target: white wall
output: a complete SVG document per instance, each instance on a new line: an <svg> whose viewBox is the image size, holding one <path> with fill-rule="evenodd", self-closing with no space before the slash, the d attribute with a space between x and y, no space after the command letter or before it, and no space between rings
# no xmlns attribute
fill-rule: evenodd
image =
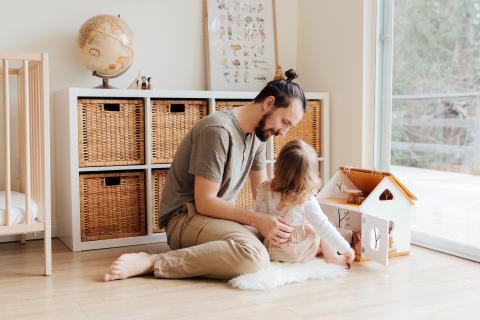
<svg viewBox="0 0 480 320"><path fill-rule="evenodd" d="M363 1L355 0L332 1L328 0L300 0L298 7L298 32L297 65L300 76L300 82L306 91L325 91L330 93L330 140L331 158L330 172L334 173L339 165L362 166L362 135L363 63Z"/></svg>
<svg viewBox="0 0 480 320"><path fill-rule="evenodd" d="M44 51L49 53L50 67L50 88L52 93L66 87L93 87L101 83L100 79L92 77L89 72L79 61L76 54L76 40L81 25L92 16L99 14L119 14L129 25L135 34L135 61L130 69L121 77L111 80L111 85L121 88L127 87L140 69L146 74L152 77L154 88L161 89L196 90L206 90L203 20L203 0L88 0L76 1L54 0L45 1L31 0L22 1L2 1L2 17L0 21L0 51ZM277 0L277 25L279 44L279 62L285 68L296 68L297 52L296 48L297 40L298 0ZM55 181L54 145L52 145L52 181ZM53 224L57 221L54 213ZM4 139L1 131L0 139ZM52 123L52 135L54 127Z"/></svg>
<svg viewBox="0 0 480 320"><path fill-rule="evenodd" d="M79 28L84 21L97 14L119 14L128 22L136 37L136 56L134 64L126 74L111 81L112 85L126 88L139 69L152 77L155 88L168 89L202 90L206 89L203 26L203 0L117 0L47 1L25 0L21 1L10 1L2 6L2 19L0 23L0 51L47 51L50 55L50 84L52 92L67 87L92 87L98 85L99 79L90 76L90 72L76 58L75 43ZM299 71L301 84L307 91L326 91L330 93L330 119L331 173L340 165L360 166L365 158L365 124L363 103L365 99L365 71L362 65L364 61L364 1L354 0L335 1L329 0L277 0L277 26L279 42L279 61L284 70L292 67Z"/></svg>
<svg viewBox="0 0 480 320"><path fill-rule="evenodd" d="M129 25L135 34L135 61L129 70L119 78L111 80L111 84L118 87L127 87L140 69L146 74L151 75L154 86L159 89L202 90L206 89L203 25L203 0L140 0L90 0L74 1L52 0L47 1L26 0L22 1L10 1L2 6L2 16L0 32L0 51L45 51L49 53L51 62L50 81L52 92L67 87L93 87L102 82L97 78L90 76L90 72L77 60L76 49L77 36L81 25L92 16L99 14L119 14ZM294 66L296 61L297 11L297 0L277 0L280 60L284 65Z"/></svg>
<svg viewBox="0 0 480 320"><path fill-rule="evenodd" d="M297 68L297 55L298 33L298 22L299 20L298 3L304 0L275 0L276 6L277 36L278 35L278 49L279 62L283 69L285 71L291 68Z"/></svg>

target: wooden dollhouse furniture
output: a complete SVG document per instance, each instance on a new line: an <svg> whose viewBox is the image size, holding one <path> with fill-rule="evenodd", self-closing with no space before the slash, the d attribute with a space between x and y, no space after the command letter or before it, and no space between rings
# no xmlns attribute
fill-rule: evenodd
<svg viewBox="0 0 480 320"><path fill-rule="evenodd" d="M416 197L390 172L356 168L340 167L334 176L322 189L317 197L322 209L332 223L341 230L351 230L353 234L352 245L356 252L356 261L373 260L385 265L389 264L387 258L391 257L409 254L410 246L410 217ZM352 192L356 198L352 199Z"/></svg>
<svg viewBox="0 0 480 320"><path fill-rule="evenodd" d="M0 186L0 236L13 235L21 235L22 244L26 241L26 234L40 232L44 232L44 245L45 275L51 275L52 271L51 260L51 220L50 151L49 102L48 63L47 53L0 53L2 86L0 92L2 98L1 123L2 129L0 143L1 147L0 158L0 176L4 178ZM14 167L17 163L11 162L18 157L19 168Z"/></svg>
<svg viewBox="0 0 480 320"><path fill-rule="evenodd" d="M225 107L235 107L249 102L256 96L257 92L179 91L69 88L55 93L56 195L59 238L74 251L162 242L167 241L164 232L158 227L157 217L166 176L176 150L188 130L201 118ZM329 174L328 149L328 93L306 93L309 106L303 120L283 138L268 141L267 147L267 172L271 175L276 155L285 142L294 139L303 139L317 149L322 179L328 179ZM237 205L252 210L254 205L248 181L237 196Z"/></svg>

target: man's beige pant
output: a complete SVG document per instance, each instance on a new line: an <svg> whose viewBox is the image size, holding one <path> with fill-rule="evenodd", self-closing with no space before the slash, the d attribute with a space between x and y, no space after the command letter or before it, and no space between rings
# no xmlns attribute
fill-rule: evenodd
<svg viewBox="0 0 480 320"><path fill-rule="evenodd" d="M187 204L186 209L180 212L170 220L166 228L168 243L172 251L157 255L154 267L154 276L160 278L185 278L201 276L218 279L229 279L241 274L254 272L267 266L270 262L267 250L254 232L245 226L233 221L213 218L197 214L193 204Z"/></svg>

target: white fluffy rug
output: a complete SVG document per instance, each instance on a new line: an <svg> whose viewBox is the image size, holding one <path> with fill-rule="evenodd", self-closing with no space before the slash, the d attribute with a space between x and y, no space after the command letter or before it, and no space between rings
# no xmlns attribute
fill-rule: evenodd
<svg viewBox="0 0 480 320"><path fill-rule="evenodd" d="M269 290L289 283L298 282L302 282L311 279L322 279L333 278L347 274L347 269L341 266L332 264L327 264L324 259L318 258L306 263L271 263L270 267L267 268L254 273L241 275L232 279L229 281L232 286L244 290Z"/></svg>

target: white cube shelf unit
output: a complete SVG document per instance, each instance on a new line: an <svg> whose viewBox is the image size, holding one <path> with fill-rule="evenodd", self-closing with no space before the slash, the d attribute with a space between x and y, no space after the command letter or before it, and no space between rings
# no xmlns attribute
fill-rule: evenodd
<svg viewBox="0 0 480 320"><path fill-rule="evenodd" d="M159 169L168 169L171 163L159 163L152 157L153 151L161 140L152 138L153 124L153 107L158 101L165 100L206 102L207 110L205 115L215 112L217 106L226 101L247 102L254 98L258 92L192 91L172 91L150 90L68 88L55 93L54 106L55 121L56 177L56 207L59 237L72 251L77 251L152 243L166 242L165 233L157 230L154 222L155 214L155 200L152 190L159 190L152 182L152 171ZM87 219L82 213L81 207L87 207L91 210L102 210L101 204L85 204L86 184L80 186L86 177L104 174L105 185L118 183L127 174L132 172L135 177L131 177L130 186L126 185L126 190L136 190L137 194L144 194L144 198L134 210L144 210L144 216L139 223L137 219L132 224L138 223L142 231L139 236L138 230L129 230L123 233L121 237L108 239L84 234L82 227ZM127 145L138 143L140 150L133 150L133 154L139 156L133 161L127 159L120 165L113 161L106 165L93 161L87 162L79 158L84 149L79 151L79 145L85 143L79 123L79 119L87 123L90 115L79 115L79 101L96 102L105 103L105 110L112 107L114 112L118 108L118 100L132 100L132 108L141 108L132 113L132 117L141 118L141 124L136 124L133 129L114 133L113 137L118 145L120 139L120 143ZM313 123L312 130L316 131L313 136L318 142L316 148L319 154L320 174L324 182L329 180L329 131L328 127L329 111L329 94L320 92L308 92L306 97L317 110L313 117L307 118ZM270 138L267 149L267 167L269 176L271 176L278 147ZM93 125L88 132L96 143L105 138L102 134L103 130L100 125ZM124 204L130 209L137 198L131 196ZM132 217L127 217L126 224L130 223ZM109 202L107 197L99 200ZM134 132L142 132L141 137ZM119 178L111 177L118 173ZM114 204L108 204L115 206L115 200L111 200ZM113 211L122 211L114 208ZM108 101L117 102L109 104Z"/></svg>

